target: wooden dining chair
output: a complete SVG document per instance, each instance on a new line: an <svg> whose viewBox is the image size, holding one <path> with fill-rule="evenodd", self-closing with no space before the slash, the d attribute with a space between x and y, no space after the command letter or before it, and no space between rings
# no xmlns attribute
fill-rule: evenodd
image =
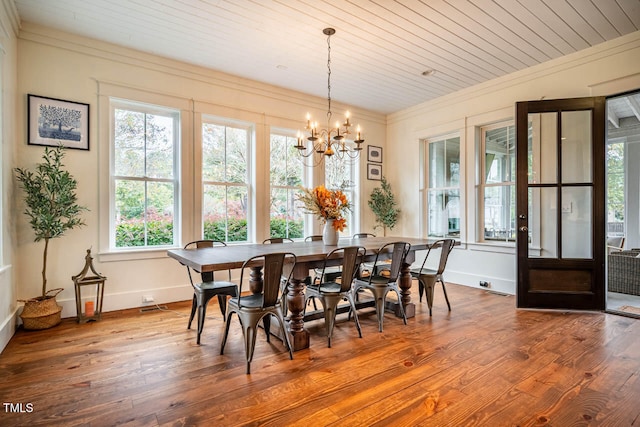
<svg viewBox="0 0 640 427"><path fill-rule="evenodd" d="M315 298L319 298L323 306L328 343L328 347L331 347L331 340L335 322L337 305L344 299L347 299L353 313L359 337L362 338L361 329L355 306L355 297L352 288L352 284L358 270L359 265L366 253L366 248L359 246L349 246L351 247L338 248L331 251L325 258L323 270L319 283L308 285L305 294L306 299ZM340 280L325 280L324 271L329 267L330 259L342 258L342 271Z"/></svg>
<svg viewBox="0 0 640 427"><path fill-rule="evenodd" d="M368 278L358 279L354 280L354 293L358 293L361 289L369 291L373 294L379 328L379 332L383 332L383 325L385 310L386 295L391 291L395 292L397 296L401 315L406 326L407 320L402 303L398 281L401 268L410 250L411 246L408 242L390 242L379 248L370 274ZM384 262L384 270L379 270L389 272L385 274L377 274L379 265ZM391 264L386 263L386 256L390 249L392 251Z"/></svg>
<svg viewBox="0 0 640 427"><path fill-rule="evenodd" d="M423 294L426 289L426 298L428 305L430 317L432 315L433 297L436 283L441 283L448 308L451 312L451 307L446 290L445 283L443 275L449 255L454 247L455 243L454 239L443 239L435 242L431 245L420 268L410 270L412 277L419 281L419 300L421 303ZM441 248L440 258L438 266L436 270L425 267L431 251Z"/></svg>
<svg viewBox="0 0 640 427"><path fill-rule="evenodd" d="M238 296L229 300L225 332L221 346L220 354L223 355L230 328L232 314L237 314L242 330L245 343L246 363L246 373L250 375L250 365L253 358L259 321L263 321L267 342L270 342L270 322L271 316L275 316L282 329L283 342L289 352L290 359L293 359L293 350L288 330L285 324L282 301L282 289L280 285L280 281L285 263L292 263L295 267L296 255L289 252L280 252L271 254L255 256L245 261L241 269L240 284ZM254 268L256 262L262 263L263 269L263 287L260 293L242 295L245 272L250 266Z"/></svg>
<svg viewBox="0 0 640 427"><path fill-rule="evenodd" d="M197 311L197 344L201 343L201 336L206 315L206 310L209 300L215 296L217 296L223 319L225 318L225 314L227 302L227 296L234 297L238 296L238 290L237 285L231 282L231 270L228 271L228 280L222 281L215 281L213 272L202 272L193 270L201 275L201 282L194 282L190 267L186 266L190 282L194 290L192 302L192 307L188 323L188 330ZM198 240L186 244L184 249L197 248L202 248L218 246L227 246L224 242L212 240Z"/></svg>

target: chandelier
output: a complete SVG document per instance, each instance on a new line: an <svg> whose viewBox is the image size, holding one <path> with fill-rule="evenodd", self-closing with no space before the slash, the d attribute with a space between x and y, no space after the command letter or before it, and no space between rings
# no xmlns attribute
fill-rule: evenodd
<svg viewBox="0 0 640 427"><path fill-rule="evenodd" d="M350 115L347 110L344 121L341 125L339 121L335 122L335 127L331 127L331 119L332 115L331 106L331 52L330 39L331 35L335 34L335 29L331 28L324 28L323 33L327 35L328 55L327 65L328 73L328 95L327 128L319 128L318 123L312 120L310 114L307 112L307 120L305 128L309 135L305 140L300 132L298 131L296 148L301 156L309 157L315 154L321 158L335 155L340 158L349 158L354 159L359 156L364 141L361 137L361 131L358 125L356 132L356 137L353 141L354 147L345 140L351 133L351 128Z"/></svg>

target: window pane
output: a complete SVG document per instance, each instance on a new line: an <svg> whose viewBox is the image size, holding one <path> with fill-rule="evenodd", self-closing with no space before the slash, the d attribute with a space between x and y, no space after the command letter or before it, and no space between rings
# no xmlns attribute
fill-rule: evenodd
<svg viewBox="0 0 640 427"><path fill-rule="evenodd" d="M202 127L203 149L202 148L203 166L202 174L203 180L221 182L225 180L225 127L208 123L204 123Z"/></svg>
<svg viewBox="0 0 640 427"><path fill-rule="evenodd" d="M431 237L459 237L460 233L460 218L459 195L459 190L430 190L428 195L429 219L429 228L428 235Z"/></svg>
<svg viewBox="0 0 640 427"><path fill-rule="evenodd" d="M147 182L147 201L146 217L147 225L147 246L169 245L174 242L173 231L174 222L173 219L174 195L174 188L172 183Z"/></svg>
<svg viewBox="0 0 640 427"><path fill-rule="evenodd" d="M574 258L591 259L593 255L592 248L592 187L563 187L562 192L562 258Z"/></svg>
<svg viewBox="0 0 640 427"><path fill-rule="evenodd" d="M445 186L445 166L444 168L445 160L445 142L442 141L429 143L429 188L439 188Z"/></svg>
<svg viewBox="0 0 640 427"><path fill-rule="evenodd" d="M623 236L625 233L624 227L625 195L625 182L624 167L625 143L616 143L607 145L607 220L608 224L607 233L608 236Z"/></svg>
<svg viewBox="0 0 640 427"><path fill-rule="evenodd" d="M494 186L485 188L484 201L485 210L484 215L484 235L486 240L492 240L515 241L515 185L507 185L505 186Z"/></svg>
<svg viewBox="0 0 640 427"><path fill-rule="evenodd" d="M495 129L492 129L485 132L485 175L486 183L494 183L511 182L515 180L515 126L506 126Z"/></svg>
<svg viewBox="0 0 640 427"><path fill-rule="evenodd" d="M247 148L248 144L248 133L246 129L241 129L226 127L227 138L226 145L226 177L225 181L235 183L244 183L248 182L247 167L249 161Z"/></svg>
<svg viewBox="0 0 640 427"><path fill-rule="evenodd" d="M528 176L529 183L557 183L557 113L553 113L535 113L529 114L529 122L530 126L529 131Z"/></svg>
<svg viewBox="0 0 640 427"><path fill-rule="evenodd" d="M145 245L145 228L144 213L145 209L144 194L144 182L140 181L116 180L115 185L115 225L116 247L133 247Z"/></svg>
<svg viewBox="0 0 640 427"><path fill-rule="evenodd" d="M204 185L204 191L203 206L204 228L203 232L204 238L232 242L247 242L247 189L244 187L229 187L222 185Z"/></svg>
<svg viewBox="0 0 640 427"><path fill-rule="evenodd" d="M146 114L146 121L147 136L146 147L146 175L150 177L170 179L173 177L173 161L174 122L173 117Z"/></svg>
<svg viewBox="0 0 640 427"><path fill-rule="evenodd" d="M536 255L530 252L529 257L553 258L557 258L558 254L557 249L557 238L558 234L557 219L557 188L529 188L528 195L528 213L529 211L528 225L529 241L535 245L539 245L540 256ZM536 234L535 239L539 238L539 242L534 242L533 230L540 230Z"/></svg>
<svg viewBox="0 0 640 427"><path fill-rule="evenodd" d="M591 114L590 110L585 111L578 111L562 112L562 138L561 142L562 152L562 183L579 182L591 182L592 162Z"/></svg>
<svg viewBox="0 0 640 427"><path fill-rule="evenodd" d="M121 176L138 177L143 177L145 161L144 157L145 133L145 114L140 112L131 111L120 109L114 109L114 167L115 175Z"/></svg>

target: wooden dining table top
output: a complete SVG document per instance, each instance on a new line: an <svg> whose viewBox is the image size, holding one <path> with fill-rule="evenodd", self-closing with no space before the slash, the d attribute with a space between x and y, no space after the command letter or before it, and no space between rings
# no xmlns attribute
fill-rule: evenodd
<svg viewBox="0 0 640 427"><path fill-rule="evenodd" d="M241 268L244 262L252 257L279 252L293 252L297 258L297 263L315 263L324 261L327 254L337 248L352 246L361 246L365 248L368 256L373 257L382 246L389 243L400 241L409 243L411 247L409 256L413 257L416 250L427 250L434 241L430 239L399 237L388 237L373 237L350 239L339 239L338 244L334 246L324 245L323 241L299 241L276 244L242 244L223 246L216 246L208 248L172 249L167 251L168 256L177 260L181 263L201 272ZM407 259L409 263L414 259Z"/></svg>

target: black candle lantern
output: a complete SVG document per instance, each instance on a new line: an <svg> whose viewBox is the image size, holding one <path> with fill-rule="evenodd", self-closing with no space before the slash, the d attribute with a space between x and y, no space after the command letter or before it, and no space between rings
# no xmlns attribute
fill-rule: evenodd
<svg viewBox="0 0 640 427"><path fill-rule="evenodd" d="M103 300L105 277L96 271L93 265L93 259L91 255L91 249L88 249L83 270L78 274L72 277L75 287L77 318L78 323L85 323L89 321L99 320L101 316ZM85 297L81 296L84 289ZM92 275L88 275L90 269Z"/></svg>

